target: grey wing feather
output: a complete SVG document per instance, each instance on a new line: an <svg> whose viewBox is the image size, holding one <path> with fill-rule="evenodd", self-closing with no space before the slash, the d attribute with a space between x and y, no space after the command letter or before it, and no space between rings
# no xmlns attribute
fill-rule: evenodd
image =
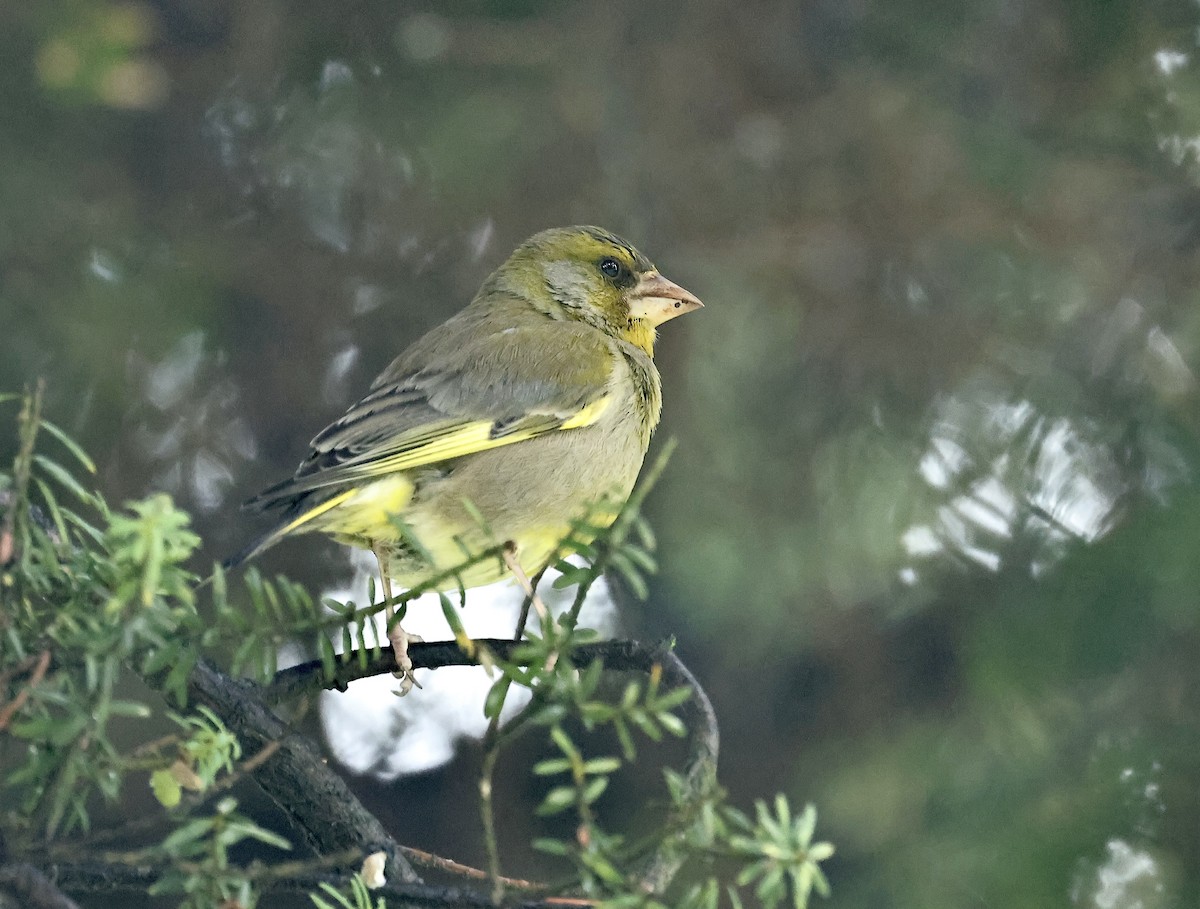
<svg viewBox="0 0 1200 909"><path fill-rule="evenodd" d="M266 509L293 501L298 494L359 479L371 463L418 447L481 419L491 422L491 439L521 431L549 432L604 395L616 355L605 335L587 326L568 322L542 322L530 325L506 328L449 353L442 350L438 368L420 368L411 350L399 358L374 382L371 392L312 440L310 452L291 479L272 487L245 504L252 509Z"/></svg>

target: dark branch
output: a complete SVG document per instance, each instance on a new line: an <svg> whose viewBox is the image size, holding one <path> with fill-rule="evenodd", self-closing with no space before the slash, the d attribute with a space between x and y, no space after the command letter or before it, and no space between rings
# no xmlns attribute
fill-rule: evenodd
<svg viewBox="0 0 1200 909"><path fill-rule="evenodd" d="M217 714L248 751L256 751L278 741L278 751L253 773L256 781L297 826L312 849L322 855L353 849L362 850L362 855L381 849L388 853L390 874L410 883L420 879L383 825L351 792L343 779L329 766L316 745L305 736L293 734L283 721L266 706L263 688L247 681L231 678L202 660L194 669L189 680L189 699L207 706Z"/></svg>
<svg viewBox="0 0 1200 909"><path fill-rule="evenodd" d="M551 899L517 899L496 905L485 893L463 888L434 886L416 883L389 883L371 893L384 897L389 906L439 907L443 909L536 909L562 909L569 901ZM50 870L59 887L77 892L113 892L144 891L160 879L161 869L146 865L129 866L110 863L57 863ZM347 877L333 874L308 873L277 880L263 880L258 883L264 892L284 893L305 893L317 890L325 882L340 889L346 885ZM60 908L75 907L69 903ZM58 909L53 903L46 906Z"/></svg>
<svg viewBox="0 0 1200 909"><path fill-rule="evenodd" d="M28 864L0 864L0 906L19 906L25 909L79 909L78 904L64 894L39 870Z"/></svg>
<svg viewBox="0 0 1200 909"><path fill-rule="evenodd" d="M353 680L391 673L396 667L392 650L386 647L360 664L358 652L352 652L337 666L334 679L326 682L321 661L312 661L280 671L266 687L227 676L206 662L199 662L189 681L190 698L213 709L250 752L278 742L278 752L255 771L254 778L291 819L318 856L356 849L363 855L381 848L389 855L389 874L404 883L379 891L405 905L484 907L495 905L486 894L464 889L425 887L398 845L374 815L352 794L342 778L328 766L316 745L304 736L294 734L268 705L313 695L323 688L343 689ZM669 646L620 640L582 645L570 652L575 665L584 666L600 659L607 670L649 673L659 666L664 687L686 687L693 695L677 709L690 734L685 774L696 798L709 793L715 783L719 738L716 717L708 697L694 676ZM454 642L415 643L409 650L416 669L478 664ZM639 878L661 893L682 862L678 851L667 847L645 861ZM71 882L60 876L60 884L73 890L109 889L99 878L99 866L73 865ZM519 642L488 638L477 642L502 659L510 659ZM109 867L103 871L127 878L138 869ZM315 882L295 883L300 889L315 887ZM147 876L158 872L141 869Z"/></svg>

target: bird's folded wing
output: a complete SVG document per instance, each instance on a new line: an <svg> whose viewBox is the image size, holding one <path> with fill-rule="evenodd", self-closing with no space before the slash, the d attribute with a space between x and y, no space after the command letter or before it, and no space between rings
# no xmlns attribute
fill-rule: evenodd
<svg viewBox="0 0 1200 909"><path fill-rule="evenodd" d="M312 450L293 478L267 490L247 503L248 507L265 509L294 500L295 496L321 488L350 485L382 475L446 461L553 432L584 427L596 421L611 404L610 380L617 355L601 333L576 323L553 322L505 329L463 346L451 356L440 355L436 367L390 370L378 379L371 392L312 440Z"/></svg>

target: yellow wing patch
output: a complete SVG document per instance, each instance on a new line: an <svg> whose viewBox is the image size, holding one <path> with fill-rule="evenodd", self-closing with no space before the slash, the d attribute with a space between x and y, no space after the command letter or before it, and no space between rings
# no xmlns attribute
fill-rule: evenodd
<svg viewBox="0 0 1200 909"><path fill-rule="evenodd" d="M611 396L605 395L584 407L574 416L563 422L559 429L564 430L586 427L600 418L611 404Z"/></svg>
<svg viewBox="0 0 1200 909"><path fill-rule="evenodd" d="M610 405L612 397L605 395L582 408L575 414L560 424L545 428L534 428L519 430L499 436L492 436L494 423L490 421L475 421L461 425L402 451L372 460L352 470L356 474L367 477L403 471L417 467L481 452L527 440L548 432L580 428L590 425L600 418Z"/></svg>
<svg viewBox="0 0 1200 909"><path fill-rule="evenodd" d="M407 507L414 488L412 481L405 476L399 474L371 481L343 492L298 516L278 531L280 537L296 531L305 525L314 524L304 530L320 530L350 537L390 538L396 535L392 521Z"/></svg>
<svg viewBox="0 0 1200 909"><path fill-rule="evenodd" d="M298 528L343 503L357 493L358 489L352 489L339 494L302 514L277 531L275 536L282 537L294 531Z"/></svg>
<svg viewBox="0 0 1200 909"><path fill-rule="evenodd" d="M327 531L347 538L384 539L394 539L399 535L394 522L408 507L415 485L406 475L396 474L364 483L355 490L355 495L322 521Z"/></svg>

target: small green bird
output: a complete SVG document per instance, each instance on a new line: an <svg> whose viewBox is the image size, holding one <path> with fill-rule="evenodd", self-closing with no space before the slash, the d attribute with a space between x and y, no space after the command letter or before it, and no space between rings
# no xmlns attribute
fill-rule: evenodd
<svg viewBox="0 0 1200 909"><path fill-rule="evenodd" d="M513 544L512 570L532 574L544 567L575 521L601 501L622 503L632 490L661 410L661 379L652 359L657 325L703 305L695 296L661 276L649 260L621 238L593 226L545 230L523 243L484 283L470 304L409 347L374 381L368 394L313 439L310 453L291 478L270 488L246 504L257 510L282 509L282 521L226 566L233 567L293 534L319 530L342 543L371 550L377 555L390 620L391 580L409 586L462 562L465 554L505 541ZM389 633L407 689L411 684L410 635L389 620ZM465 571L462 581L468 588L498 580L505 570L491 558ZM616 518L612 507L590 520L601 525Z"/></svg>

